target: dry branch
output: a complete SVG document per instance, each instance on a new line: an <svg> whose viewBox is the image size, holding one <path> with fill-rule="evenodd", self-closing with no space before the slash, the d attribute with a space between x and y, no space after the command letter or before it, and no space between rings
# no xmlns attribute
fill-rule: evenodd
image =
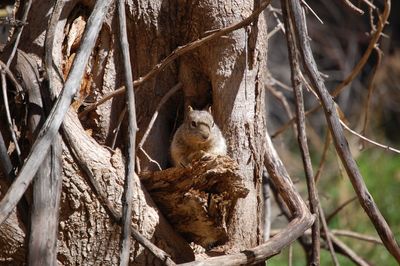
<svg viewBox="0 0 400 266"><path fill-rule="evenodd" d="M191 241L204 247L208 247L215 244L222 244L228 240L227 227L229 223L230 215L239 198L244 198L248 193L248 189L244 188L243 177L238 174L238 166L233 160L226 156L217 156L205 153L200 153L192 164L185 168L171 168L161 171L147 173L143 172L140 176L143 183L152 197L164 214L177 230L187 237Z"/></svg>
<svg viewBox="0 0 400 266"><path fill-rule="evenodd" d="M362 206L370 218L382 240L389 252L400 262L400 251L393 234L389 226L377 207L365 184L358 168L352 156L347 142L344 136L338 115L335 108L335 104L331 96L327 90L323 81L319 73L311 51L309 40L304 22L302 18L302 11L299 2L295 0L289 0L290 15L295 25L295 30L299 43L300 52L303 62L305 70L306 70L311 82L321 101L329 127L330 131L332 135L337 152L338 153L355 190ZM385 10L388 10L390 5L387 0Z"/></svg>
<svg viewBox="0 0 400 266"><path fill-rule="evenodd" d="M346 230L333 229L332 231L331 229L331 233L336 236L341 236L348 237L364 241L369 242L376 244L383 245L382 241L378 238L373 236L360 234L352 231Z"/></svg>
<svg viewBox="0 0 400 266"><path fill-rule="evenodd" d="M292 84L295 97L297 132L297 137L303 163L307 184L308 195L310 208L311 213L315 215L315 220L312 226L312 248L311 257L309 261L310 265L320 265L320 237L319 218L320 218L318 205L319 206L318 192L316 186L308 147L305 122L304 104L301 80L301 75L300 64L298 59L296 39L293 27L293 22L291 16L288 17L287 0L282 0L281 3L284 20L288 50L291 73Z"/></svg>
<svg viewBox="0 0 400 266"><path fill-rule="evenodd" d="M29 242L29 254L28 259L29 265L53 265L57 264L57 248L59 211L62 179L61 144L61 138L57 134L45 158L36 174L33 184L33 196L31 210L31 220ZM45 119L45 104L42 99L38 68L34 59L22 51L18 51L16 69L22 78L24 86L29 95L28 100L29 125L32 133L32 143L37 136L37 134Z"/></svg>
<svg viewBox="0 0 400 266"><path fill-rule="evenodd" d="M104 0L102 1L97 1L95 5L92 13L88 20L84 35L82 39L82 44L76 56L71 70L60 96L57 100L43 127L40 131L37 139L33 145L31 150L23 166L16 179L11 186L0 203L0 224L2 224L15 207L30 183L42 162L60 126L72 100L79 86L88 60L91 52L94 46L104 18L110 4L113 0Z"/></svg>
<svg viewBox="0 0 400 266"><path fill-rule="evenodd" d="M370 266L370 264L362 258L355 253L354 251L332 234L331 233L330 237L332 241L335 246L335 249L340 250L340 252L344 254L353 261L356 265L363 266Z"/></svg>
<svg viewBox="0 0 400 266"><path fill-rule="evenodd" d="M128 163L125 177L124 196L122 219L122 240L121 247L120 266L128 265L131 242L130 238L132 217L132 204L134 184L133 176L135 173L135 149L137 126L135 104L135 98L133 84L132 71L126 25L125 2L124 0L119 0L118 3L119 31L119 39L123 57L125 82L127 90L126 91L126 105L128 113L128 137L127 154L126 158Z"/></svg>

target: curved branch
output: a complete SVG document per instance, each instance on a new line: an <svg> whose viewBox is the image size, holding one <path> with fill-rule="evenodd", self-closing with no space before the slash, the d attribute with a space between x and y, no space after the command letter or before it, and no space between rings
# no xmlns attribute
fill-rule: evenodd
<svg viewBox="0 0 400 266"><path fill-rule="evenodd" d="M15 181L11 186L0 203L0 224L2 224L10 214L17 204L26 190L45 157L54 138L57 133L60 126L72 100L79 86L84 73L85 68L92 50L94 46L105 16L112 0L98 0L95 5L92 13L89 18L82 40L82 44L78 51L71 70L61 94L57 100L39 134L24 164Z"/></svg>
<svg viewBox="0 0 400 266"><path fill-rule="evenodd" d="M179 265L189 266L198 265L213 265L217 266L224 265L246 265L261 262L277 254L284 248L301 236L313 224L315 217L309 211L305 203L295 189L293 184L283 164L275 150L270 138L267 134L266 139L266 151L264 161L266 167L271 181L292 213L293 219L286 228L282 230L263 244L251 249L245 250L239 253L210 258L202 261L196 261Z"/></svg>

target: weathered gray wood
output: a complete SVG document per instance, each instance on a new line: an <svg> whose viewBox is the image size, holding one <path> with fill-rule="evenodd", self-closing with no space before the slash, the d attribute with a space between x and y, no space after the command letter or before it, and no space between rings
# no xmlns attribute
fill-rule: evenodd
<svg viewBox="0 0 400 266"><path fill-rule="evenodd" d="M60 126L72 100L79 86L85 70L88 59L93 48L108 8L113 0L98 0L88 21L79 51L78 51L69 75L62 91L46 121L39 133L37 139L33 145L29 154L23 166L16 179L9 189L0 203L0 224L2 224L15 207L32 180L46 155L49 148Z"/></svg>
<svg viewBox="0 0 400 266"><path fill-rule="evenodd" d="M53 265L57 264L57 241L59 210L62 180L61 145L61 137L57 134L47 154L37 172L33 184L33 197L31 209L31 220L29 242L29 255L28 259L29 265ZM45 114L39 81L39 76L37 64L33 58L21 51L18 51L16 68L22 78L24 86L28 94L28 99L29 127L31 131L31 141L33 142L37 136L37 134L45 119Z"/></svg>
<svg viewBox="0 0 400 266"><path fill-rule="evenodd" d="M131 242L130 237L132 218L132 204L134 184L136 149L135 145L137 128L136 116L135 97L133 83L132 71L128 40L127 37L126 16L125 11L125 0L119 0L118 3L119 31L119 39L123 56L122 60L124 65L124 71L126 90L126 105L128 113L128 142L126 155L127 163L125 179L124 197L122 217L122 230L121 239L122 237L121 249L120 264L121 266L128 265ZM174 265L173 261L167 259L167 265Z"/></svg>

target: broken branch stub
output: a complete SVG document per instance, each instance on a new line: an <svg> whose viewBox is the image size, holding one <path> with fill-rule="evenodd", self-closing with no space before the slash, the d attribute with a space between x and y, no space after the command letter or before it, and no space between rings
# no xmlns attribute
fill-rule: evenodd
<svg viewBox="0 0 400 266"><path fill-rule="evenodd" d="M206 248L218 244L222 244L228 240L227 227L229 224L231 213L235 206L238 199L246 197L249 191L244 185L243 178L238 172L238 167L237 163L227 156L218 156L206 153L196 155L191 164L186 167L180 168L175 167L160 171L141 173L140 176L144 185L160 209L177 231L184 235L188 241L192 241Z"/></svg>

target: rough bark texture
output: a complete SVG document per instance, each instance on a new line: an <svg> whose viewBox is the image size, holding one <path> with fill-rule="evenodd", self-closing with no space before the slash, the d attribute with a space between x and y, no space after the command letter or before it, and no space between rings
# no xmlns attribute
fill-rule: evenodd
<svg viewBox="0 0 400 266"><path fill-rule="evenodd" d="M196 52L184 57L180 69L180 77L184 85L187 102L199 107L210 99L205 98L211 94L215 119L227 139L229 154L239 164L240 174L245 177L245 187L250 190L247 197L238 201L238 205L228 226L230 238L229 247L231 252L255 246L262 242L262 209L261 188L263 157L263 138L265 130L264 93L263 89L266 70L266 24L261 15L258 20L250 27L236 31L226 37L209 43L199 48ZM195 39L208 30L220 28L239 21L248 16L254 8L253 1L236 1L228 3L224 1L200 1L201 4L191 6L189 21L192 21L188 33L188 39Z"/></svg>
<svg viewBox="0 0 400 266"><path fill-rule="evenodd" d="M146 142L142 148L165 169L170 166L169 149L171 137L181 120L183 107L187 102L199 108L212 104L215 118L227 140L230 155L238 166L234 173L244 178L234 199L247 196L237 200L236 206L232 211L232 203L228 206L229 218L218 221L223 229L216 239L224 238L229 240L223 251L232 252L256 246L262 242L262 209L261 186L265 131L264 94L263 89L266 70L266 23L262 16L252 25L202 46L171 64L156 77L136 90L139 142L157 105L166 92L180 80L183 84L183 93L171 98L162 108ZM126 138L124 121L116 139L116 148L112 150L108 147L112 144L124 100L120 95L109 101L79 120L76 114L84 102L93 102L122 85L122 67L117 34L116 6L112 5L87 68L81 87L62 127L63 143L63 176L58 243L58 261L65 265L114 265L118 263L119 252L120 226L111 219L109 212L93 184L93 179L117 211L121 211L121 197L125 171L122 153ZM153 1L139 0L126 2L128 35L134 80L144 75L178 46L197 39L210 30L217 29L240 21L249 15L255 7L253 1L239 0L228 2L199 0ZM185 240L170 226L139 181L135 179L135 190L133 204L133 223L142 234L170 254L176 263L193 259L193 253L188 243L191 239ZM66 1L56 32L52 59L63 79L67 76L76 52L87 19L94 1ZM52 10L53 2L34 0L19 48L35 58L39 66L43 66L44 42L49 15ZM24 229L8 222L18 218L13 216L1 228L0 242L11 248L0 249L0 257L17 263L25 260ZM131 254L131 264L150 265L160 263L135 241ZM158 168L139 149L138 153L141 171L152 171ZM57 92L63 87L60 79L54 85ZM203 244L218 242L205 240L193 239ZM233 186L226 190L234 194L234 184L228 184ZM216 211L216 217L226 210L222 209ZM7 56L8 47L0 57ZM44 86L42 90L49 94L48 88ZM1 184L2 192L8 187ZM171 218L167 210L165 216Z"/></svg>
<svg viewBox="0 0 400 266"><path fill-rule="evenodd" d="M205 153L201 158L201 154L188 166L184 168L171 168L161 171L141 174L141 178L150 194L157 204L166 215L168 219L178 231L184 235L186 239L206 248L225 243L229 238L227 229L227 225L230 220L238 199L246 197L248 193L248 189L244 188L243 181L243 177L238 174L238 165L228 157L224 156L216 156Z"/></svg>

